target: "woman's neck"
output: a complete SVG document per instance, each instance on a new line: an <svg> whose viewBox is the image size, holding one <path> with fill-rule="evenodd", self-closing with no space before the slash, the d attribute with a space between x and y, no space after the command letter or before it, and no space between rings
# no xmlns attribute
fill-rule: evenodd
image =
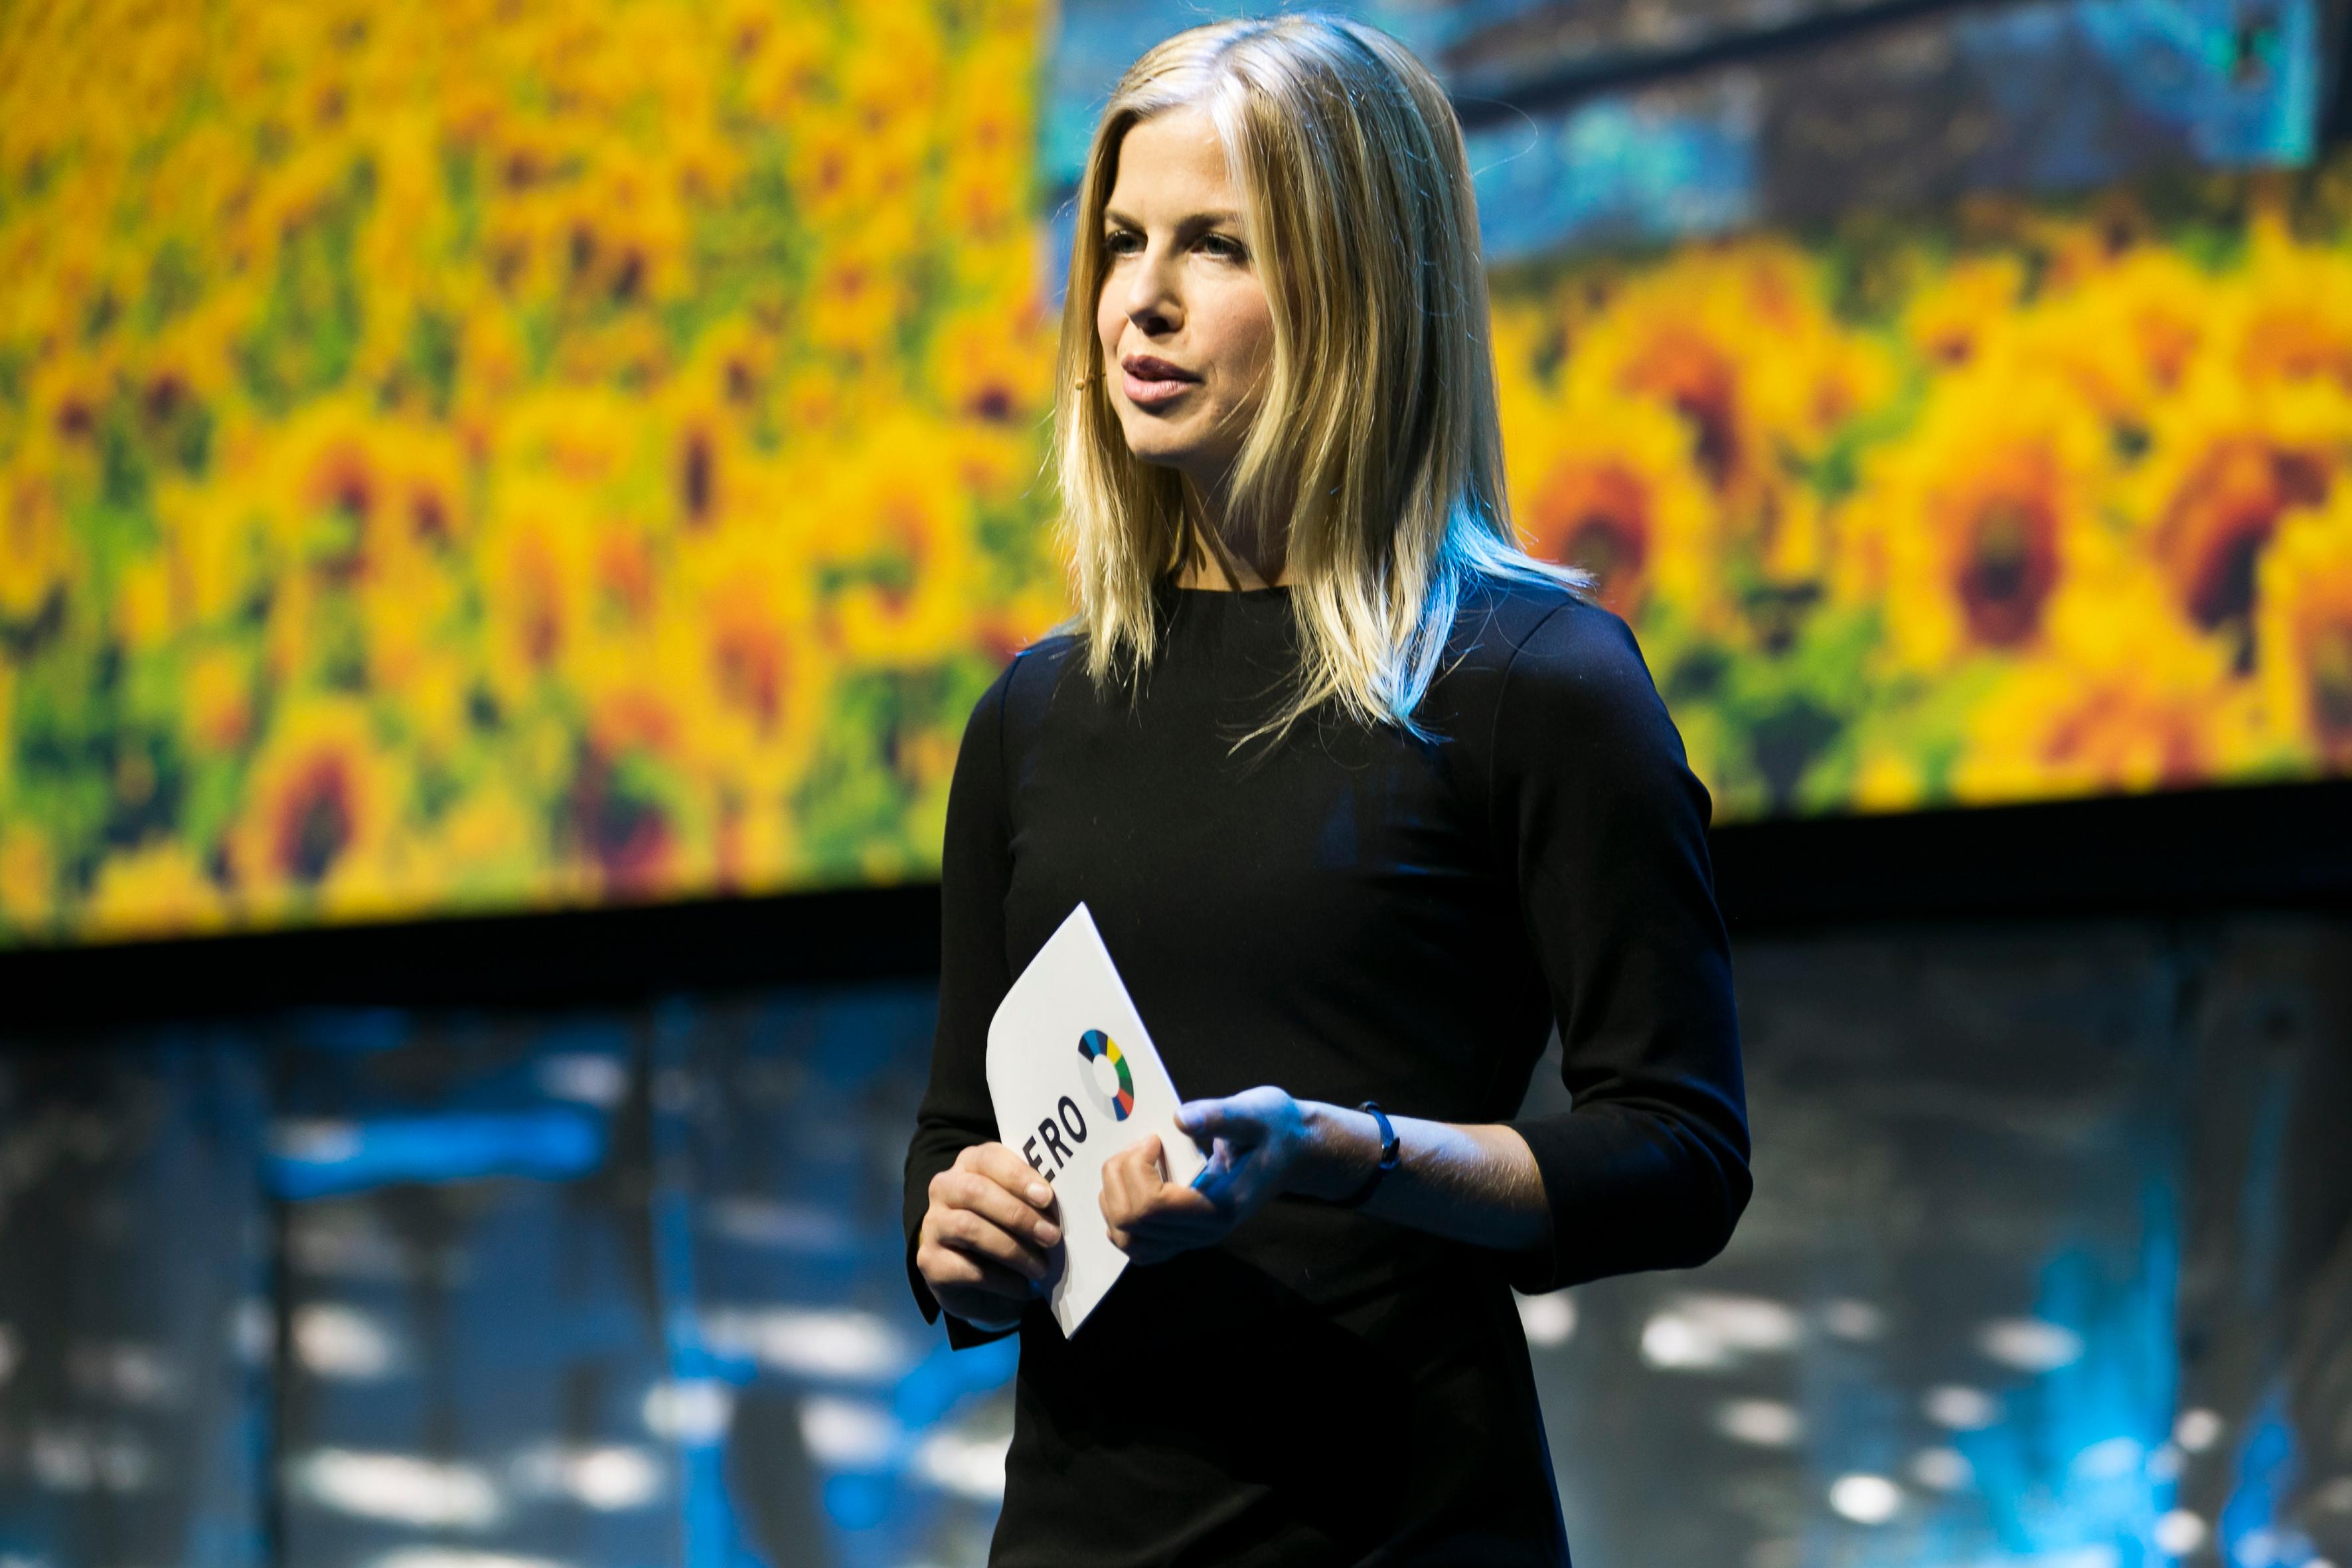
<svg viewBox="0 0 2352 1568"><path fill-rule="evenodd" d="M1278 541L1271 556L1255 555L1230 536L1222 497L1206 497L1188 479L1184 487L1185 513L1197 547L1185 552L1173 582L1181 588L1232 591L1290 585L1293 581Z"/></svg>

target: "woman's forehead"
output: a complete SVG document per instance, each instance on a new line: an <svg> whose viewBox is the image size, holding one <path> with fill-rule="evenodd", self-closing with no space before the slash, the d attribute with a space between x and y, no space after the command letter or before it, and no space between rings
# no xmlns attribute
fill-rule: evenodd
<svg viewBox="0 0 2352 1568"><path fill-rule="evenodd" d="M1137 213L1129 204L1178 205L1206 202L1237 217L1240 204L1231 199L1229 170L1223 141L1209 115L1190 105L1172 109L1137 122L1122 138L1110 204L1134 216L1170 217L1170 213Z"/></svg>

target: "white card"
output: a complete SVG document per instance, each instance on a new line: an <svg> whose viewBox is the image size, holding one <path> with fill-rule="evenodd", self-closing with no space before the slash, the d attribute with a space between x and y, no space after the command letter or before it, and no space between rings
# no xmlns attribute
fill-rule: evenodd
<svg viewBox="0 0 2352 1568"><path fill-rule="evenodd" d="M1157 1133L1171 1181L1190 1184L1206 1165L1205 1156L1173 1121L1181 1100L1084 902L1080 902L1013 983L992 1017L988 1035L986 1074L1003 1142L1021 1153L1053 1184L1059 1202L1061 1268L1050 1286L1053 1310L1066 1337L1073 1334L1123 1272L1129 1259L1110 1241L1100 1207L1101 1167L1108 1156Z"/></svg>

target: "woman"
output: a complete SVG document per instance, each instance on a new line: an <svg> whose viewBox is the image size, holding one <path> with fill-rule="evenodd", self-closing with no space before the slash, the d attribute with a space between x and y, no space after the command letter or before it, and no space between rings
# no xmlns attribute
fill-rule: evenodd
<svg viewBox="0 0 2352 1568"><path fill-rule="evenodd" d="M1011 664L972 711L952 781L944 848L941 1005L929 1084L907 1163L908 1269L918 1300L959 1347L1020 1331L1014 1429L992 1563L1567 1563L1568 1549L1513 1296L1634 1269L1696 1266L1722 1248L1751 1189L1729 966L1704 837L1710 808L1625 625L1584 595L1586 577L1523 554L1507 513L1474 201L1458 127L1435 79L1394 39L1358 23L1297 15L1191 29L1153 48L1120 81L1088 153L1062 332L1056 449L1079 613ZM1000 1142L982 1071L986 1026L1011 979L1083 899L1187 1101L1179 1122L1213 1157L1202 1191L1171 1183L1156 1140L1108 1162L1100 1213L1064 1213L1022 1156ZM1039 1294L1065 1226L1100 1224L1135 1263L1075 1338L1064 1338ZM1556 1017L1572 1111L1514 1119Z"/></svg>

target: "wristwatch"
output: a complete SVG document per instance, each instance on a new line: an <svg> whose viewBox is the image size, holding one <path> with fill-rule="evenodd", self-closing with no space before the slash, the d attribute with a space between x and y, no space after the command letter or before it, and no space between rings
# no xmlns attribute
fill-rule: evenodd
<svg viewBox="0 0 2352 1568"><path fill-rule="evenodd" d="M1377 1124L1381 1140L1380 1160L1370 1175L1350 1194L1334 1201L1339 1207L1358 1207L1369 1198L1385 1173L1400 1163L1400 1151L1398 1136L1390 1120L1375 1101L1367 1100L1357 1108L1372 1116Z"/></svg>

